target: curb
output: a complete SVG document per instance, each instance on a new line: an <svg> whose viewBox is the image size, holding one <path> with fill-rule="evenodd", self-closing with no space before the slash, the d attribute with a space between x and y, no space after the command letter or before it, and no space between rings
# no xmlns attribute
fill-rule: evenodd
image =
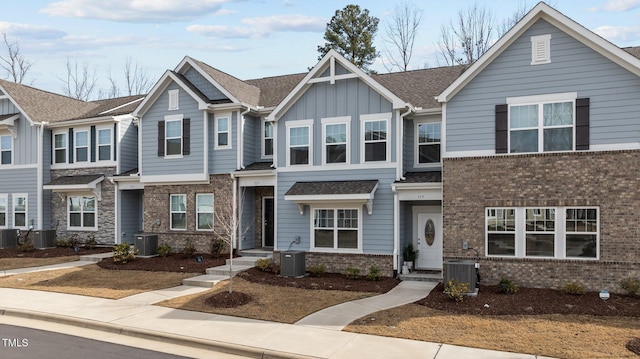
<svg viewBox="0 0 640 359"><path fill-rule="evenodd" d="M55 314L22 310L9 308L0 308L0 316L10 316L19 318L40 320L116 334L175 344L199 349L210 350L223 353L261 359L321 359L319 357L283 352L244 345L235 344L212 340L202 339L174 334L154 331L132 327L124 326L92 320L65 316Z"/></svg>

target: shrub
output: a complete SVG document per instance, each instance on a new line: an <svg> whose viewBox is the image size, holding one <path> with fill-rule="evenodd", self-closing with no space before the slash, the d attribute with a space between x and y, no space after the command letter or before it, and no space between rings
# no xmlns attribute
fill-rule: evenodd
<svg viewBox="0 0 640 359"><path fill-rule="evenodd" d="M312 277L320 277L326 273L326 266L323 264L318 264L309 267L308 270Z"/></svg>
<svg viewBox="0 0 640 359"><path fill-rule="evenodd" d="M139 250L133 248L130 244L125 242L121 244L113 246L114 252L113 259L115 263L125 263L135 260L135 255L139 253Z"/></svg>
<svg viewBox="0 0 640 359"><path fill-rule="evenodd" d="M54 246L60 248L66 248L70 247L69 241L65 239L56 239L54 242Z"/></svg>
<svg viewBox="0 0 640 359"><path fill-rule="evenodd" d="M369 273L367 274L366 279L372 281L379 281L381 278L381 270L378 268L374 266L371 266L369 269Z"/></svg>
<svg viewBox="0 0 640 359"><path fill-rule="evenodd" d="M563 291L565 294L576 295L582 295L586 293L584 286L578 283L574 282L570 282L564 285Z"/></svg>
<svg viewBox="0 0 640 359"><path fill-rule="evenodd" d="M355 280L359 279L360 275L360 269L352 267L347 267L344 274L347 278Z"/></svg>
<svg viewBox="0 0 640 359"><path fill-rule="evenodd" d="M79 247L80 242L78 234L72 234L68 239L68 243L69 247Z"/></svg>
<svg viewBox="0 0 640 359"><path fill-rule="evenodd" d="M640 293L640 279L631 277L630 277L620 281L620 285L622 289L626 291L628 295L636 295L639 291Z"/></svg>
<svg viewBox="0 0 640 359"><path fill-rule="evenodd" d="M88 239L84 242L84 247L88 249L94 249L97 245L98 244L93 234L91 234Z"/></svg>
<svg viewBox="0 0 640 359"><path fill-rule="evenodd" d="M499 286L503 294L514 294L518 291L518 287L510 280L506 278L502 278L499 283Z"/></svg>
<svg viewBox="0 0 640 359"><path fill-rule="evenodd" d="M462 282L452 279L445 284L445 292L449 298L453 299L457 302L462 302L466 293L469 291L469 283Z"/></svg>
<svg viewBox="0 0 640 359"><path fill-rule="evenodd" d="M158 246L156 251L159 256L163 257L167 257L171 253L172 249L169 245L161 245L159 246Z"/></svg>
<svg viewBox="0 0 640 359"><path fill-rule="evenodd" d="M224 240L223 240L219 238L215 238L211 240L210 249L210 253L214 258L218 258L221 254L224 248L225 244Z"/></svg>
<svg viewBox="0 0 640 359"><path fill-rule="evenodd" d="M187 239L186 242L185 246L183 249L183 254L185 258L190 258L194 257L196 253L196 249L192 239Z"/></svg>
<svg viewBox="0 0 640 359"><path fill-rule="evenodd" d="M30 242L26 242L18 245L18 250L22 252L31 252L35 250L35 246Z"/></svg>
<svg viewBox="0 0 640 359"><path fill-rule="evenodd" d="M257 267L264 272L267 272L272 270L272 266L273 262L271 258L261 258L256 261L256 267Z"/></svg>

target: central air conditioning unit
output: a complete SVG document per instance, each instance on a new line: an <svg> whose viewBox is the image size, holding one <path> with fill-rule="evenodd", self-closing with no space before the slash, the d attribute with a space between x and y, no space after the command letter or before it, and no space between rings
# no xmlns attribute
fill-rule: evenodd
<svg viewBox="0 0 640 359"><path fill-rule="evenodd" d="M303 277L306 271L305 264L305 251L296 251L288 250L280 253L281 267L280 276L285 277Z"/></svg>
<svg viewBox="0 0 640 359"><path fill-rule="evenodd" d="M16 229L3 229L1 230L0 231L0 248L6 248L13 247L17 246L17 238L18 230Z"/></svg>
<svg viewBox="0 0 640 359"><path fill-rule="evenodd" d="M477 294L478 281L477 264L474 260L448 260L444 262L444 282L445 284L452 280L464 283L468 283L468 287L469 291L466 293L473 293Z"/></svg>
<svg viewBox="0 0 640 359"><path fill-rule="evenodd" d="M39 249L44 248L48 248L55 247L56 232L55 228L50 230L35 230L31 232L33 233L28 234L29 238L32 238L34 247ZM23 241L27 238L21 238L21 241ZM25 232L26 236L28 232Z"/></svg>
<svg viewBox="0 0 640 359"><path fill-rule="evenodd" d="M143 256L151 256L157 254L158 240L158 234L136 234L134 238L134 245L139 251L138 255Z"/></svg>

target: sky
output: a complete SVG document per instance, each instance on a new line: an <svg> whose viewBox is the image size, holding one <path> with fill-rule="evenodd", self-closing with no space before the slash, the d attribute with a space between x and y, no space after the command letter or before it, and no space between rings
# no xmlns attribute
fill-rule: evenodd
<svg viewBox="0 0 640 359"><path fill-rule="evenodd" d="M44 90L61 93L67 76L66 61L86 68L98 78L97 87L106 90L109 86L109 73L123 91L125 60L129 59L155 81L168 69L174 69L186 54L243 80L287 74L305 72L318 62L317 46L324 44L323 36L327 24L336 11L354 2L380 20L374 44L382 56L370 68L382 73L387 72L382 63L385 51L384 33L394 9L402 0L367 1L307 0L48 0L11 1L6 3L0 16L0 32L4 32L10 42L16 42L26 60L33 63L24 83ZM550 5L584 26L620 47L640 45L640 0L549 0ZM536 2L519 0L457 0L453 1L413 0L416 7L422 10L422 20L415 42L410 69L439 66L436 46L441 26L449 24L459 11L477 3L492 12L498 23L509 17L521 6L533 7ZM6 57L6 46L0 46L0 54Z"/></svg>

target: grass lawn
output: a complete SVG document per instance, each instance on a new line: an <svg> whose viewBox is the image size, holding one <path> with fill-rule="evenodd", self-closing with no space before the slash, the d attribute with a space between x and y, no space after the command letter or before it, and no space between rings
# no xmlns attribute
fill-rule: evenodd
<svg viewBox="0 0 640 359"><path fill-rule="evenodd" d="M31 258L27 257L21 258L0 258L0 270L4 270L13 269L33 267L41 266L50 265L75 261L79 259L79 256L76 255L72 256L57 257L45 258Z"/></svg>

